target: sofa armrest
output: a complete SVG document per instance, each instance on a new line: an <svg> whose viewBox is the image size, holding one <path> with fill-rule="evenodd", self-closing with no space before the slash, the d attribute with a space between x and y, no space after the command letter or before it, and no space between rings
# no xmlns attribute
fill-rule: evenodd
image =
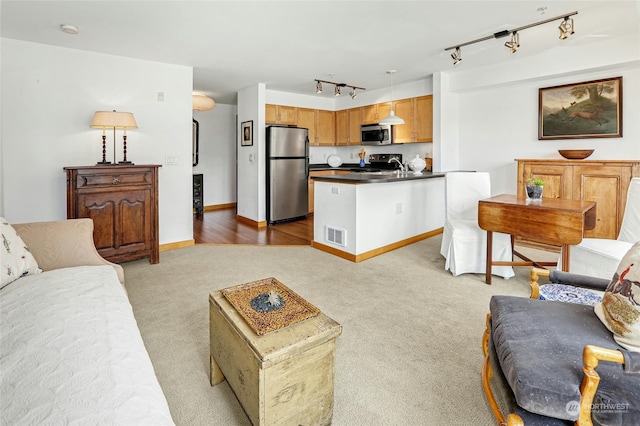
<svg viewBox="0 0 640 426"><path fill-rule="evenodd" d="M119 280L124 288L124 272L121 266L110 262L101 257L95 246L93 238L93 221L87 218L58 221L25 223L21 224L11 224L21 237L36 260L40 268L45 271L68 267L110 265L116 270Z"/></svg>
<svg viewBox="0 0 640 426"><path fill-rule="evenodd" d="M551 283L562 284L594 290L601 291L605 291L610 281L606 279L575 274L570 273L557 270L549 270L535 267L531 269L530 276L531 280L530 283L531 291L530 298L537 299L539 296L539 289L540 285L545 285L538 282L539 277L548 277L550 282Z"/></svg>

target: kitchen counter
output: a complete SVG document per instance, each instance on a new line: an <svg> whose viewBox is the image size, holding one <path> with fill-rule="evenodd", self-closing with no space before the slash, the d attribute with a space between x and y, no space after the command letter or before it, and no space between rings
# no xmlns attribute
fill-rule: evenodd
<svg viewBox="0 0 640 426"><path fill-rule="evenodd" d="M365 173L357 172L333 175L312 177L314 184L314 236L313 247L352 261L358 262L441 233L444 225L444 173L421 172L423 174L396 174L391 171Z"/></svg>
<svg viewBox="0 0 640 426"><path fill-rule="evenodd" d="M424 171L418 174L412 172L406 173L398 173L391 171L385 171L381 172L354 172L347 174L342 174L326 176L311 176L310 178L316 181L321 181L336 182L358 184L385 183L427 179L444 177L444 173L424 172Z"/></svg>

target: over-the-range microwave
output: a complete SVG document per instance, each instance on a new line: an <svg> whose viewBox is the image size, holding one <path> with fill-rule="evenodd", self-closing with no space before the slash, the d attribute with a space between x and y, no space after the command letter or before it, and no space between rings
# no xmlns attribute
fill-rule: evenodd
<svg viewBox="0 0 640 426"><path fill-rule="evenodd" d="M392 129L391 125L379 124L369 124L361 126L361 145L387 145L392 143Z"/></svg>

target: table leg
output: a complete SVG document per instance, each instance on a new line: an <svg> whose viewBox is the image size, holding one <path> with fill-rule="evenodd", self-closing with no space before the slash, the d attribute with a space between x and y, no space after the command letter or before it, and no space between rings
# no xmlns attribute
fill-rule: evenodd
<svg viewBox="0 0 640 426"><path fill-rule="evenodd" d="M562 244L561 251L562 249L562 261L561 270L565 272L569 272L570 266L570 245L566 244Z"/></svg>
<svg viewBox="0 0 640 426"><path fill-rule="evenodd" d="M486 273L485 280L486 284L491 284L492 274L492 249L493 231L487 231L487 241L486 264Z"/></svg>

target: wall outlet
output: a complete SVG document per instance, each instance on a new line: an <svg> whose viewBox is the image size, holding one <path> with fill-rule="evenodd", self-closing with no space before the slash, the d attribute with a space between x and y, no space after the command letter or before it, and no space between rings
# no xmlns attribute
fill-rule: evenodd
<svg viewBox="0 0 640 426"><path fill-rule="evenodd" d="M157 92L157 101L160 102L164 102L164 92Z"/></svg>
<svg viewBox="0 0 640 426"><path fill-rule="evenodd" d="M177 156L166 156L165 163L165 164L170 165L178 165L179 163L179 157Z"/></svg>
<svg viewBox="0 0 640 426"><path fill-rule="evenodd" d="M396 206L396 214L401 214L403 211L403 207L402 203L397 203Z"/></svg>
<svg viewBox="0 0 640 426"><path fill-rule="evenodd" d="M334 194L340 194L340 188L338 187L331 187L331 193Z"/></svg>

